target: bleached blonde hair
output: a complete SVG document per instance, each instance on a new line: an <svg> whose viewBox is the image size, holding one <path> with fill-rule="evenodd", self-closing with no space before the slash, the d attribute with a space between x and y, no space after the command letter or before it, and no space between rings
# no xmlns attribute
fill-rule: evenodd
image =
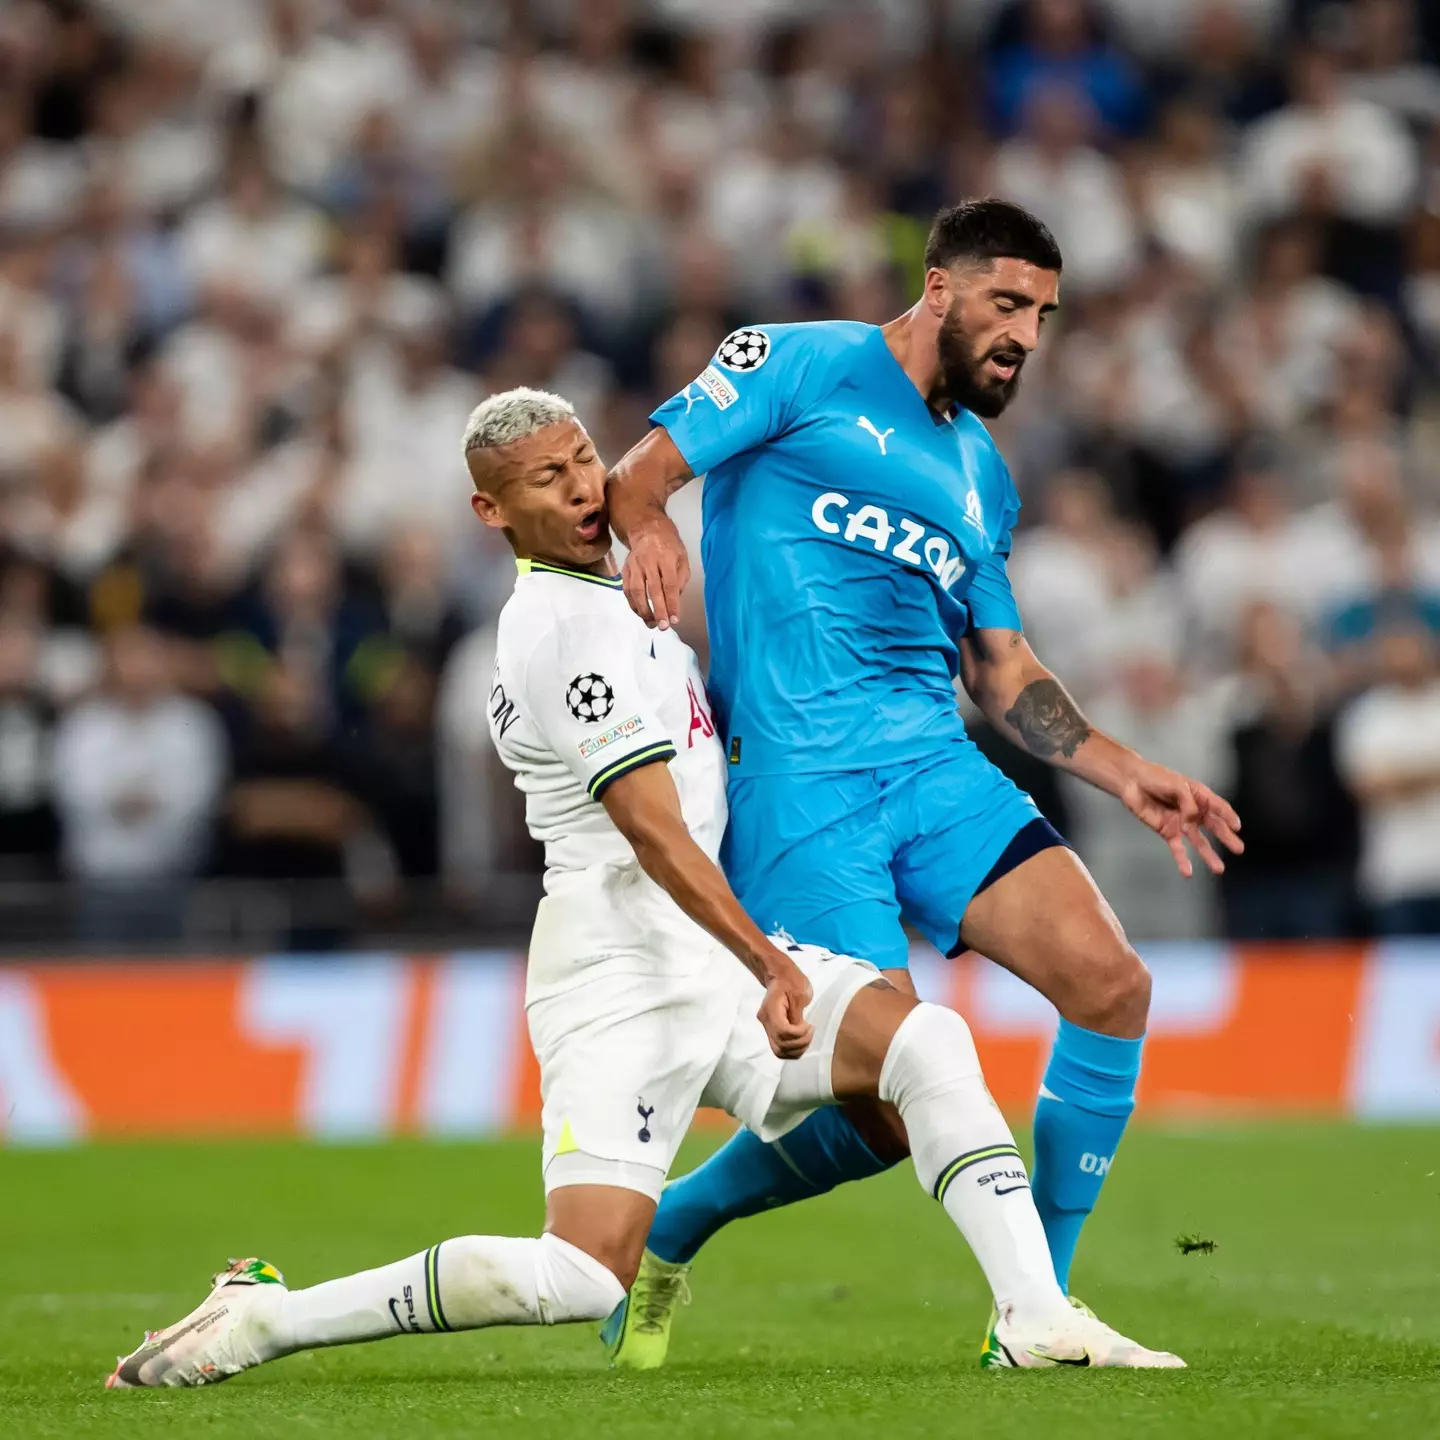
<svg viewBox="0 0 1440 1440"><path fill-rule="evenodd" d="M468 456L472 451L509 444L526 438L551 425L576 417L573 405L558 394L526 387L518 387L489 396L471 412L464 433L464 453Z"/></svg>

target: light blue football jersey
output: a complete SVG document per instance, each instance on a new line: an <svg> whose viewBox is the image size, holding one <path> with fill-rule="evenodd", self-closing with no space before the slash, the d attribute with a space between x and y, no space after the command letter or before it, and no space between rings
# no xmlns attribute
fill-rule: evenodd
<svg viewBox="0 0 1440 1440"><path fill-rule="evenodd" d="M880 328L851 321L752 327L727 336L707 370L650 417L667 430L694 473L705 477L702 548L711 655L709 685L734 775L865 769L917 760L965 736L952 687L959 660L957 642L969 627L1022 628L1004 566L1020 501L1006 466L982 421L967 411L937 417L890 352Z"/></svg>

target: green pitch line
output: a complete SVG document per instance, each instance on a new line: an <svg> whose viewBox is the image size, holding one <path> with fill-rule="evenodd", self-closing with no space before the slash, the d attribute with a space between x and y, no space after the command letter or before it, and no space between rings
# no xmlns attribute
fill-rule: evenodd
<svg viewBox="0 0 1440 1440"><path fill-rule="evenodd" d="M210 1391L106 1393L100 1386L116 1355L199 1300L210 1272L232 1255L263 1254L296 1286L417 1251L451 1235L476 1231L534 1233L542 1212L534 1142L327 1148L281 1145L103 1147L71 1152L0 1152L0 1432L7 1437L406 1437L725 1437L972 1436L990 1440L1110 1440L1129 1434L1181 1439L1440 1435L1440 1130L1304 1126L1172 1133L1139 1130L1128 1136L1076 1264L1075 1289L1107 1319L1147 1343L1175 1349L1192 1363L1189 1372L982 1373L974 1366L988 1305L974 1264L906 1166L888 1176L729 1229L700 1258L666 1371L634 1378L607 1372L590 1328L418 1337L292 1358ZM1215 1245L1182 1255L1179 1237Z"/></svg>

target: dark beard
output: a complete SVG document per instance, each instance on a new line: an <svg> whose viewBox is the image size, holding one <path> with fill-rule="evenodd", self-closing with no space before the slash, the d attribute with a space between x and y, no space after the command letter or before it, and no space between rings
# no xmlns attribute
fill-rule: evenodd
<svg viewBox="0 0 1440 1440"><path fill-rule="evenodd" d="M1001 381L988 374L984 367L991 356L1011 353L1003 346L977 356L967 342L965 334L947 317L939 332L937 347L945 393L952 402L986 419L997 418L1004 412L1018 391L1024 362L1022 357L1014 375L1008 381Z"/></svg>

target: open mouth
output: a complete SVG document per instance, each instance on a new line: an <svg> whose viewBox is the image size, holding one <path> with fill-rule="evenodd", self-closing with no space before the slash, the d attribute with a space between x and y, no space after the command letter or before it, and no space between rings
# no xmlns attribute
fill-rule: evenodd
<svg viewBox="0 0 1440 1440"><path fill-rule="evenodd" d="M989 356L986 365L1001 382L1008 382L1018 374L1024 360L1024 355L1013 353L1002 353Z"/></svg>
<svg viewBox="0 0 1440 1440"><path fill-rule="evenodd" d="M600 538L606 527L608 519L606 508L601 506L584 513L576 527L577 533L584 542L593 542Z"/></svg>

